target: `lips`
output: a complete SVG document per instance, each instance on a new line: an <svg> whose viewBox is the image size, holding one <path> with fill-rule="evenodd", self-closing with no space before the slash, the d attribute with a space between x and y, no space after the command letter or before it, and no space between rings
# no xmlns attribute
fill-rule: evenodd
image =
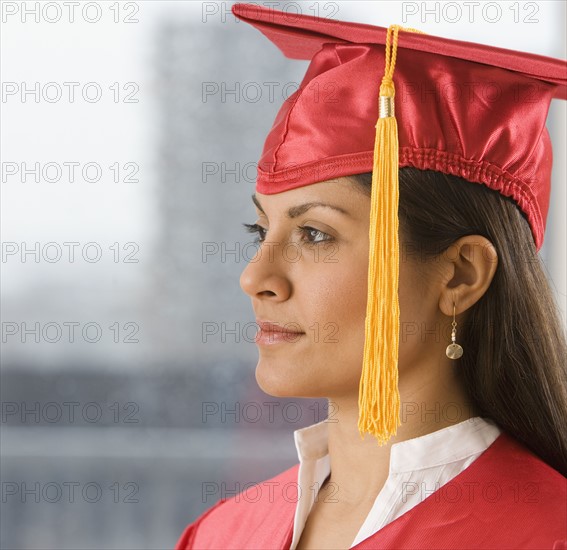
<svg viewBox="0 0 567 550"><path fill-rule="evenodd" d="M305 334L299 327L298 323L290 322L282 324L272 321L265 321L256 319L256 321L261 331L270 332L275 332L293 334Z"/></svg>
<svg viewBox="0 0 567 550"><path fill-rule="evenodd" d="M290 322L281 324L276 322L256 319L259 329L255 339L256 344L263 345L271 345L285 343L292 343L296 342L306 334L300 329L299 323Z"/></svg>

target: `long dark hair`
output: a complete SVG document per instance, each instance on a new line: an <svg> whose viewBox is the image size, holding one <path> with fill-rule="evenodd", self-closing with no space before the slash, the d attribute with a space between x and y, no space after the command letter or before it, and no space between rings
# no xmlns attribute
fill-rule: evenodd
<svg viewBox="0 0 567 550"><path fill-rule="evenodd" d="M514 201L481 184L469 182L459 177L407 167L400 169L399 217L401 230L424 258L431 258L441 253L462 236L479 234L490 240L498 252L498 267L489 288L480 300L470 308L464 326L459 333L459 340L466 352L460 360L458 370L474 407L479 415L489 418L561 473L567 477L567 343L557 307L547 278L536 250L529 225ZM372 174L353 175L354 180L370 194Z"/></svg>

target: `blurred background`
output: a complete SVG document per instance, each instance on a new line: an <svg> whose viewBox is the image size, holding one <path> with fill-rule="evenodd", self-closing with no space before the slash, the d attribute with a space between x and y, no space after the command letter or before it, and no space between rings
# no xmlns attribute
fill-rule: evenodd
<svg viewBox="0 0 567 550"><path fill-rule="evenodd" d="M1 42L1 272L0 471L1 477L0 548L115 549L172 548L186 525L212 504L297 463L292 431L323 419L326 413L322 400L277 400L261 391L255 381L254 315L237 279L254 250L241 224L256 219L250 198L264 139L283 100L297 89L308 63L286 59L261 34L230 15L231 2L149 1L131 2L2 2ZM434 34L565 58L565 2L267 2L263 5L283 11L387 26L395 22ZM548 121L555 152L553 195L545 245L541 252L565 320L566 305L566 246L565 105L554 101Z"/></svg>

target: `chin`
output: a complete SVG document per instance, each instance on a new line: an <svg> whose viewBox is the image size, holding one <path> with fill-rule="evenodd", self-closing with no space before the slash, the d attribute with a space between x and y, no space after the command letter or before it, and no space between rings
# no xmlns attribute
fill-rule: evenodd
<svg viewBox="0 0 567 550"><path fill-rule="evenodd" d="M313 398L326 397L320 393L323 391L320 382L314 381L310 384L301 374L305 375L305 369L299 369L297 365L293 366L286 361L284 365L277 361L260 358L256 368L255 375L256 380L262 391L271 396L280 398L303 397Z"/></svg>

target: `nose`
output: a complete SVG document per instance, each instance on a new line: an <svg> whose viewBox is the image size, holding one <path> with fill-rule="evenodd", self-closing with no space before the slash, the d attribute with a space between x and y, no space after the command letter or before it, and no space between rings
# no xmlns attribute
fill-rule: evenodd
<svg viewBox="0 0 567 550"><path fill-rule="evenodd" d="M243 291L252 298L256 298L278 302L287 300L291 293L291 284L285 268L285 264L280 244L270 243L266 241L260 247L255 255L243 271L240 278L240 285Z"/></svg>

